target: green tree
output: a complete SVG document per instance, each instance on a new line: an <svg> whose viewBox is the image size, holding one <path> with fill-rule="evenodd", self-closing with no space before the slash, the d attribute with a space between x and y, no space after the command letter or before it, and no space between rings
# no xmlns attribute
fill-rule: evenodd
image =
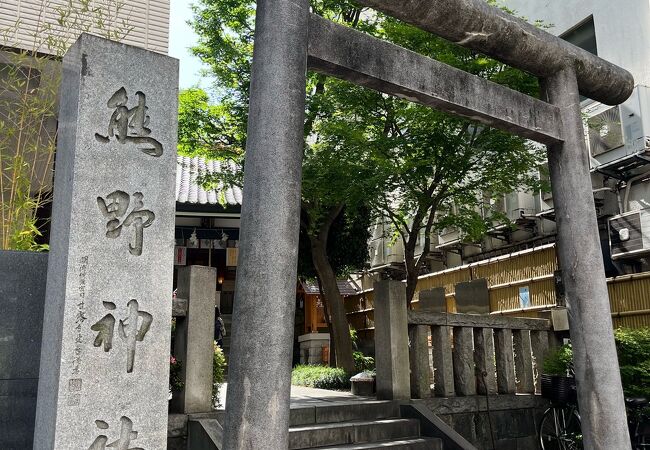
<svg viewBox="0 0 650 450"><path fill-rule="evenodd" d="M428 251L415 255L419 243L424 249L430 249L432 233L450 226L458 227L468 241L476 241L495 223L507 222L505 215L495 207L506 193L519 190L536 190L540 188L538 166L544 161L545 153L542 148L516 136L437 111L431 108L344 83L327 84L329 92L327 106L321 105L317 131L320 139L364 155L364 162L373 167L372 180L365 179L364 186L373 187L374 191L365 191L367 202L391 224L395 237L403 242L405 258L407 301L411 302L415 292L418 276L424 268ZM463 48L392 18L378 15L369 26L359 26L366 31L409 49L481 77L533 96L540 94L536 78Z"/></svg>
<svg viewBox="0 0 650 450"><path fill-rule="evenodd" d="M309 238L312 261L321 284L325 304L331 317L333 338L337 365L351 372L355 369L346 315L336 281L336 273L327 254L331 226L344 211L351 217L357 209L366 205L365 196L373 190L365 181L374 182L374 178L367 175L371 168L361 146L355 150L321 135L319 129L323 119L334 113L330 94L340 95L338 90L330 90L330 85L352 86L317 74L310 74L307 83L307 114L305 126L306 142L303 169L302 212L302 228ZM216 157L234 160L237 166L243 167L248 106L248 93L254 34L254 2L246 0L200 0L194 8L195 15L193 25L200 38L199 43L193 50L209 67L214 78L219 107L223 112L222 130L233 147L229 153ZM375 25L361 20L361 10L348 1L323 0L311 3L314 11L333 20L370 30ZM228 182L234 180L228 175Z"/></svg>
<svg viewBox="0 0 650 450"><path fill-rule="evenodd" d="M364 203L363 185L357 182L358 175L368 171L368 165L358 153L350 152L339 146L335 148L330 147L328 142L315 142L306 147L303 168L300 263L298 272L302 277L317 278L321 287L330 325L337 365L350 372L354 371L354 361L345 312L336 279L363 267L367 259L368 230L370 222L369 209ZM207 93L199 89L189 89L181 92L179 99L179 153L189 155L198 155L229 162L223 166L223 172L198 180L208 188L221 184L233 184L242 186L243 148L245 144L245 134L241 134L241 128L225 104L211 105Z"/></svg>
<svg viewBox="0 0 650 450"><path fill-rule="evenodd" d="M331 264L327 257L327 243L331 226L343 209L349 212L362 205L370 205L393 224L395 232L405 244L408 300L412 300L419 271L424 263L424 257L415 258L417 237L424 232L426 249L432 231L452 224L460 227L472 237L478 236L497 217L482 200L531 185L536 178L531 171L540 161L540 152L521 139L376 92L318 74L308 74L305 131L306 138L302 201L304 228L309 234L314 265L320 277L332 318L339 367L351 367L351 348L344 313ZM248 0L200 0L195 9L194 27L201 40L193 50L210 68L223 118L220 122L227 141L235 147L223 158L230 159L236 153L239 165L244 152L254 25L254 4ZM315 13L434 58L475 74L529 93L537 92L536 79L380 14L366 14L352 2L341 0L314 0L311 7Z"/></svg>
<svg viewBox="0 0 650 450"><path fill-rule="evenodd" d="M391 224L396 238L402 240L405 258L407 301L412 302L418 277L425 265L428 251L416 255L417 246L430 249L432 233L451 226L459 228L467 240L476 241L495 223L507 221L505 215L494 207L500 203L496 200L513 191L539 189L537 168L544 160L544 149L516 136L437 111L431 108L360 88L355 89L353 96L348 88L339 95L332 95L332 110L346 112L331 115L322 126L321 132L333 141L345 142L346 147L363 147L373 168L378 195L369 197L370 204ZM535 78L388 17L380 19L380 36L399 45L466 71L531 95L538 95L539 87Z"/></svg>
<svg viewBox="0 0 650 450"><path fill-rule="evenodd" d="M426 261L427 250L417 257L415 251L419 238L424 249L430 249L432 231L439 231L448 226L456 226L471 241L477 241L493 224L507 221L502 212L493 207L499 203L494 201L513 191L539 189L538 166L543 162L545 153L542 148L516 136L436 111L430 108L392 98L382 99L382 104L372 110L375 115L379 110L383 117L383 126L379 133L377 125L371 128L363 127L371 146L380 179L384 182L383 194L378 200L375 207L389 218L404 245L405 255L407 302L411 301L415 292L418 277ZM540 94L537 79L522 72L462 48L391 18L384 18L383 29L386 37L395 43L468 72L533 96Z"/></svg>

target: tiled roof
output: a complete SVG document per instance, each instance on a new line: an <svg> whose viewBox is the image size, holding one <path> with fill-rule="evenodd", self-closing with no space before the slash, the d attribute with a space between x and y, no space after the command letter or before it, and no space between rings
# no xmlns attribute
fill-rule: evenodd
<svg viewBox="0 0 650 450"><path fill-rule="evenodd" d="M358 293L353 283L348 280L337 280L337 284L341 295L346 296L354 295ZM320 294L319 288L317 282L312 280L302 281L301 283L304 290L306 294L312 295L316 295Z"/></svg>
<svg viewBox="0 0 650 450"><path fill-rule="evenodd" d="M204 204L219 204L221 195L225 196L225 200L228 205L241 205L242 199L242 190L238 187L230 187L225 190L221 189L217 189L206 191L200 186L196 182L198 176L206 174L219 173L222 169L225 162L211 160L206 160L198 156L194 157L178 156L177 161L176 192L176 201L179 203Z"/></svg>

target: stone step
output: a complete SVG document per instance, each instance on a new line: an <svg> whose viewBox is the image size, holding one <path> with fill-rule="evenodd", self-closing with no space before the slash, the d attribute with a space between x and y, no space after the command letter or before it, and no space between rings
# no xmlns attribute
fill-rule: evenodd
<svg viewBox="0 0 650 450"><path fill-rule="evenodd" d="M360 401L339 402L334 405L295 407L291 409L290 418L290 426L296 426L316 424L335 423L354 421L367 421L383 419L400 418L399 404L397 402L381 400L358 402Z"/></svg>
<svg viewBox="0 0 650 450"><path fill-rule="evenodd" d="M443 450L443 444L440 439L430 438L415 438L413 439L405 439L357 444L341 445L322 447L318 447L314 450L327 450L331 449L342 450L379 450L383 449L416 450Z"/></svg>
<svg viewBox="0 0 650 450"><path fill-rule="evenodd" d="M194 418L190 417L188 421L188 438L191 443L191 449L217 450L223 448L223 428L220 422L213 418Z"/></svg>
<svg viewBox="0 0 650 450"><path fill-rule="evenodd" d="M412 419L385 419L372 421L358 421L338 423L315 424L289 428L289 450L306 449L330 446L355 444L395 440L410 438L419 438L419 421Z"/></svg>

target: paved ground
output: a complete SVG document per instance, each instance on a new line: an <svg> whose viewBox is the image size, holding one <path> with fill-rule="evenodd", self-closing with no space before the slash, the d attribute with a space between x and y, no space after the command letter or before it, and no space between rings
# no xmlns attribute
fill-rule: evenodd
<svg viewBox="0 0 650 450"><path fill-rule="evenodd" d="M298 386L291 386L291 407L294 408L330 404L335 402L339 403L352 402L359 402L375 400L375 397L362 397L353 395L348 391L334 391ZM221 387L220 398L221 408L225 407L226 401L227 382Z"/></svg>

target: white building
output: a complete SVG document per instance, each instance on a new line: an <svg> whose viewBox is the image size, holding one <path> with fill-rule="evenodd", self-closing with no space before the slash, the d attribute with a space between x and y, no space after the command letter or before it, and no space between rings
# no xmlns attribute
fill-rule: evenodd
<svg viewBox="0 0 650 450"><path fill-rule="evenodd" d="M650 255L650 221L646 212L650 206L650 107L650 20L650 2L638 0L627 0L621 3L602 0L565 0L561 2L546 0L504 0L504 4L530 20L540 20L552 26L549 31L628 70L634 76L636 88L630 99L619 107L607 106L585 99L582 104L587 123L587 138L590 154L596 205L601 226L606 268L610 275L650 269L645 258ZM610 262L609 250L615 262ZM617 218L621 213L625 217Z"/></svg>
<svg viewBox="0 0 650 450"><path fill-rule="evenodd" d="M76 0L7 0L0 0L0 29L2 33L3 46L10 46L33 51L35 34L45 34L49 25L55 33L60 28L77 29L91 25L89 31L103 36L106 30L129 29L123 42L167 55L168 47L170 4L169 0L91 0L88 7L100 9L102 25L98 26L99 14L84 11L81 2ZM67 14L67 26L61 27L59 21L62 11ZM52 53L42 46L39 51L46 53ZM77 36L70 36L73 41Z"/></svg>
<svg viewBox="0 0 650 450"><path fill-rule="evenodd" d="M586 137L590 155L595 202L599 219L604 260L608 276L650 270L650 263L644 259L650 255L650 87L650 2L639 0L612 1L608 0L502 0L502 5L515 10L515 14L532 22L539 20L549 27L547 31L630 71L634 77L636 87L630 99L620 106L607 106L585 98L582 103L586 121ZM515 225L514 229L507 227L495 227L481 243L466 243L458 230L448 229L432 237L432 244L429 270L434 272L467 263L546 244L555 240L555 227L552 195L548 193L519 193L511 193L496 202ZM399 270L398 258L403 254L399 240L393 249L387 250L379 225L371 242L372 266L377 268L389 266Z"/></svg>

